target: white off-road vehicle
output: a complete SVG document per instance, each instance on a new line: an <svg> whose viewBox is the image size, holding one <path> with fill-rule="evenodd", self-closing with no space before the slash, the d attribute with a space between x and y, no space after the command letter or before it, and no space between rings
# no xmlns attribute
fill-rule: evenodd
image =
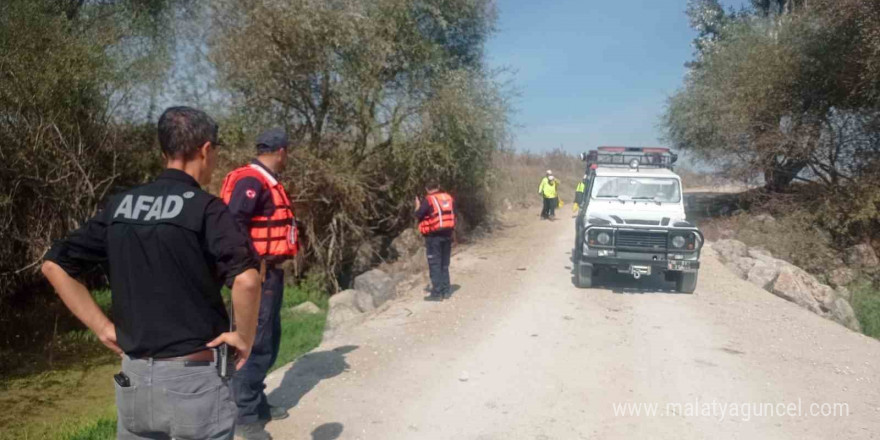
<svg viewBox="0 0 880 440"><path fill-rule="evenodd" d="M593 276L602 269L631 276L636 279L652 274L663 273L667 281L674 281L678 292L693 293L696 287L700 253L704 239L697 227L686 220L681 180L671 167L678 157L665 148L601 147L581 156L587 165L584 200L577 217L575 247L572 255L576 273L575 280L578 287L587 288L593 286Z"/></svg>

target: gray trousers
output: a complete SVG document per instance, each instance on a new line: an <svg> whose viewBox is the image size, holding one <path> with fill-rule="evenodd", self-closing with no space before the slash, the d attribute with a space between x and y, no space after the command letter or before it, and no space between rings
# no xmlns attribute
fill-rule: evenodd
<svg viewBox="0 0 880 440"><path fill-rule="evenodd" d="M122 370L129 378L131 386L121 387L115 383L117 411L117 439L177 439L181 440L212 439L232 439L234 434L234 424L236 408L226 381L220 378L216 366L186 366L182 361L158 361L135 359L123 356Z"/></svg>

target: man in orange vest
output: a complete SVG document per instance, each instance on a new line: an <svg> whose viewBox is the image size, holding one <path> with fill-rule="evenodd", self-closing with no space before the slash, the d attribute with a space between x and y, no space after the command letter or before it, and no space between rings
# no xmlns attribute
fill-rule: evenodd
<svg viewBox="0 0 880 440"><path fill-rule="evenodd" d="M455 226L454 202L452 196L440 191L438 182L429 182L426 187L427 195L422 198L415 198L415 215L419 222L420 233L424 236L427 250L427 258L432 287L430 295L424 299L428 301L441 301L450 297L451 292L449 270L453 230Z"/></svg>
<svg viewBox="0 0 880 440"><path fill-rule="evenodd" d="M280 345L281 330L280 315L284 285L283 272L279 264L295 256L298 251L298 233L291 204L285 189L278 180L278 175L286 166L289 141L286 132L278 127L262 133L257 139L257 158L249 164L234 170L225 177L220 195L243 230L248 230L254 247L261 260L261 273L263 277L262 292L257 332L250 358L241 370L237 371L232 381L235 400L238 408L236 435L249 440L263 440L271 438L264 428L265 421L287 418L288 414L286 408L269 405L264 391L266 374L276 360Z"/></svg>

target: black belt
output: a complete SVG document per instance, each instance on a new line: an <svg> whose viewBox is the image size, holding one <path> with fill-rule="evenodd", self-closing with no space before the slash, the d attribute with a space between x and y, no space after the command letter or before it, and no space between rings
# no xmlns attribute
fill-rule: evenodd
<svg viewBox="0 0 880 440"><path fill-rule="evenodd" d="M215 349L205 349L197 352L182 356L166 358L138 358L135 360L143 360L157 362L176 362L181 363L186 367L193 367L212 366L217 360Z"/></svg>

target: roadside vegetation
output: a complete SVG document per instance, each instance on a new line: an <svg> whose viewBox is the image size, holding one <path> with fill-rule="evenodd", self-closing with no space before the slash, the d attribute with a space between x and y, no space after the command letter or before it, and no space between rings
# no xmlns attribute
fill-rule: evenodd
<svg viewBox="0 0 880 440"><path fill-rule="evenodd" d="M370 243L368 264L383 260L392 237L411 225L411 203L428 178L436 178L458 198L458 212L469 229L485 223L491 208L492 163L509 144L507 92L484 61L484 44L494 29L495 7L491 0L373 0L354 2L221 0L207 3L182 0L13 0L0 2L0 157L0 329L0 413L0 438L99 438L111 428L112 389L109 381L115 362L61 304L38 273L39 262L50 245L96 212L108 195L150 180L162 169L155 138L155 120L167 105L190 105L204 109L219 121L224 149L211 189L216 192L226 172L251 159L255 134L270 126L283 126L292 136L291 166L282 178L294 198L297 217L305 223L305 251L293 266L288 302L307 298L326 311L327 296L351 283L357 258ZM294 316L285 311L281 365L319 343L325 315ZM96 270L84 279L105 308L109 303L104 273Z"/></svg>
<svg viewBox="0 0 880 440"><path fill-rule="evenodd" d="M760 182L763 186L740 197L737 215L725 220L722 229L733 230L746 244L764 246L775 254L827 280L836 270L860 264L847 257L857 245L876 254L880 246L880 37L880 3L869 0L754 0L743 10L724 10L717 0L690 0L687 10L693 28L700 34L694 42L695 53L682 88L670 98L663 123L670 146L710 165L727 177ZM847 283L858 292L852 303L866 333L876 336L880 287L876 270L856 267L856 279Z"/></svg>

